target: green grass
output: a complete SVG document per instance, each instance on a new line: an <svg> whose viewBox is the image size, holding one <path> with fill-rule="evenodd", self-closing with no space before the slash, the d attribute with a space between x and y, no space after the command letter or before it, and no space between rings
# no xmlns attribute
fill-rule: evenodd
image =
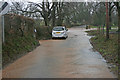
<svg viewBox="0 0 120 80"><path fill-rule="evenodd" d="M100 52L101 55L110 63L117 65L118 63L118 34L110 34L110 39L108 40L107 41L105 35L101 34L99 34L97 30L93 30L91 31L87 31L88 35L92 35L93 36L94 35L96 37L93 37L90 39L93 46L98 52ZM115 67L111 69L113 70L112 71L117 74L117 69L119 69Z"/></svg>
<svg viewBox="0 0 120 80"><path fill-rule="evenodd" d="M27 53L31 51L38 45L39 45L39 44L38 40L49 39L51 38L51 34L50 31L51 33L51 28L49 28L41 26L42 27L38 27L36 28L37 30L36 36L37 40L35 39L31 33L30 33L27 35L21 36L17 34L8 34L8 32L6 32L6 36L5 40L6 39L4 44L3 45L2 54L3 58L2 56L2 61L3 67L7 66L8 64L14 62L14 61L22 56L23 56Z"/></svg>
<svg viewBox="0 0 120 80"><path fill-rule="evenodd" d="M90 28L100 28L98 27L102 28L104 27L102 26L90 26ZM111 28L119 28L116 26L111 26ZM104 26L105 29L107 27L105 26Z"/></svg>
<svg viewBox="0 0 120 80"><path fill-rule="evenodd" d="M3 67L7 65L7 64L12 62L18 58L24 55L26 55L24 54L32 50L39 44L37 40L36 42L36 39L29 35L27 36L22 36L24 37L18 36L10 36L6 37L6 40L4 44L3 43L2 56L2 61Z"/></svg>
<svg viewBox="0 0 120 80"><path fill-rule="evenodd" d="M98 28L98 26L90 26L90 28Z"/></svg>
<svg viewBox="0 0 120 80"><path fill-rule="evenodd" d="M98 30L93 30L89 31L85 31L89 34L87 35L94 36L98 35Z"/></svg>

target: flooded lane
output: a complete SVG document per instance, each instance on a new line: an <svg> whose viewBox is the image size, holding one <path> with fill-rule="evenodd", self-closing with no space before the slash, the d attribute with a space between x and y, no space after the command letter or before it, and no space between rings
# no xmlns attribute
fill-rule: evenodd
<svg viewBox="0 0 120 80"><path fill-rule="evenodd" d="M41 40L40 42L41 46L38 47L33 51L29 53L23 57L19 59L12 64L7 67L3 70L3 77L6 78L114 78L114 75L108 70L107 65L104 61L101 55L97 52L92 51L92 47L89 41L89 38L85 32L84 33L85 29L81 28L71 28L70 30L69 28L68 35L69 37L65 40Z"/></svg>

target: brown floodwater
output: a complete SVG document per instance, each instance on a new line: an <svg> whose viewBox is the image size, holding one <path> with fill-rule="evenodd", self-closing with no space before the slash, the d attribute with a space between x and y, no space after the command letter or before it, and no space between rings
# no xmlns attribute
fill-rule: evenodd
<svg viewBox="0 0 120 80"><path fill-rule="evenodd" d="M68 36L70 36L65 40L60 39L52 40L41 40L40 43L41 45L39 46L34 50L21 58L20 58L13 63L6 67L2 72L2 77L5 78L113 78L115 77L110 71L107 67L107 65L102 57L98 52L95 52L91 49L93 48L90 43L89 40L90 37L89 37L83 28L70 28L68 32Z"/></svg>

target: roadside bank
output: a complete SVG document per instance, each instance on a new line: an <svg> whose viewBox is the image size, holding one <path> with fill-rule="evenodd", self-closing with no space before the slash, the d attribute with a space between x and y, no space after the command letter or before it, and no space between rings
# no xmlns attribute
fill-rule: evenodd
<svg viewBox="0 0 120 80"><path fill-rule="evenodd" d="M99 31L97 30L93 30L89 31L85 31L87 32L89 36L95 36L91 38L90 41L93 46L93 48L99 52L100 52L100 54L104 57L108 64L108 67L111 71L112 72L117 76L118 76L118 68L119 64L118 55L118 34L116 33L112 34L111 32L110 37L110 39L108 40L106 40L105 34L99 34Z"/></svg>

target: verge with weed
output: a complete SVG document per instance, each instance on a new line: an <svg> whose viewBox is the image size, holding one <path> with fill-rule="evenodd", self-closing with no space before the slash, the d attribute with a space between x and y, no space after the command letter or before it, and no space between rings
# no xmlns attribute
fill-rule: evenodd
<svg viewBox="0 0 120 80"><path fill-rule="evenodd" d="M118 64L119 66L118 59L118 34L117 33L115 34L110 34L110 38L111 39L107 40L106 39L105 33L104 35L102 34L97 33L100 31L97 30L93 30L89 31L85 31L89 34L87 35L94 36L96 37L92 37L90 40L90 41L94 48L95 49L99 52L100 52L101 55L105 58L108 63L109 64L111 65L109 67L113 73L117 75L118 73Z"/></svg>

